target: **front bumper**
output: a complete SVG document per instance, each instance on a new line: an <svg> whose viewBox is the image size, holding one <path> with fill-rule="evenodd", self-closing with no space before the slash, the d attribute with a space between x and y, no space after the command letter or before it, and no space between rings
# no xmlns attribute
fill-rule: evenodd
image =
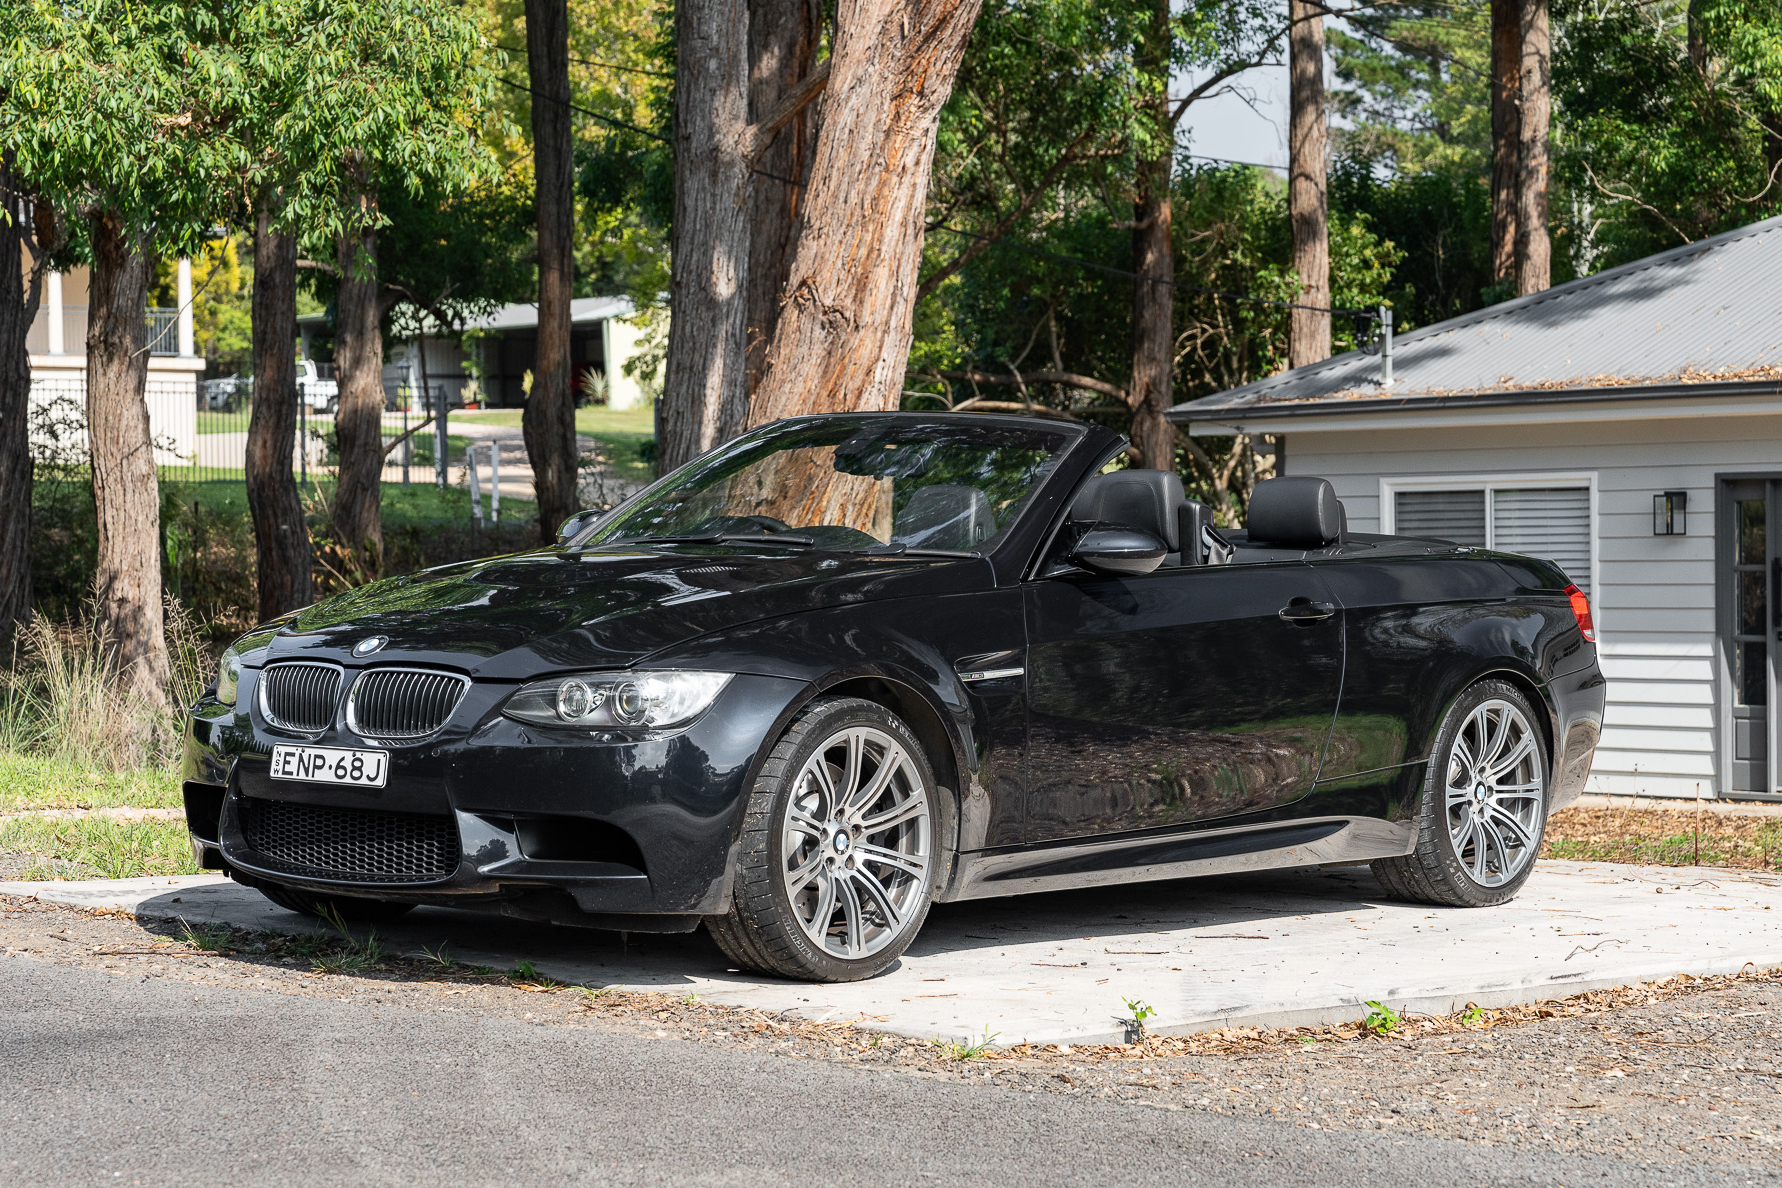
<svg viewBox="0 0 1782 1188"><path fill-rule="evenodd" d="M498 711L513 685L475 684L444 731L414 746L379 746L392 756L386 788L367 789L275 779L270 776L270 749L279 742L367 748L341 724L313 739L286 738L256 717L209 700L196 705L187 738L185 772L188 821L200 866L225 870L245 884L274 883L320 893L485 908L521 917L646 930L690 929L702 916L724 911L730 892L731 857L754 763L806 689L799 681L739 674L706 714L685 730L657 737L633 738L531 727L505 718ZM366 871L364 863L317 861L329 838L354 837L358 853L402 851L406 838L424 835L434 860ZM308 828L289 848L267 844L260 822L270 805L281 815L283 839ZM238 705L253 706L252 673L245 673Z"/></svg>

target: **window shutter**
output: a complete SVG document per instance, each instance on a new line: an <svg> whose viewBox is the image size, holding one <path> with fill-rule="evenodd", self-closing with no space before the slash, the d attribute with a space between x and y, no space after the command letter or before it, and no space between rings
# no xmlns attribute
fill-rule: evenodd
<svg viewBox="0 0 1782 1188"><path fill-rule="evenodd" d="M1586 594L1591 594L1589 492L1585 487L1500 489L1493 491L1493 548L1523 554L1556 562Z"/></svg>
<svg viewBox="0 0 1782 1188"><path fill-rule="evenodd" d="M1487 546L1485 496L1482 490L1458 491L1398 491L1395 497L1395 531L1398 535L1432 537L1479 548Z"/></svg>

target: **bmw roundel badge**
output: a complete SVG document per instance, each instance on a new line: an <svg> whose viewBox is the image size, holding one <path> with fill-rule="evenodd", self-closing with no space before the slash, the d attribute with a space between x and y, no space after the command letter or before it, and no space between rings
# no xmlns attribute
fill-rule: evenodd
<svg viewBox="0 0 1782 1188"><path fill-rule="evenodd" d="M376 635L360 640L352 649L353 656L358 657L368 656L381 650L388 642L388 636Z"/></svg>

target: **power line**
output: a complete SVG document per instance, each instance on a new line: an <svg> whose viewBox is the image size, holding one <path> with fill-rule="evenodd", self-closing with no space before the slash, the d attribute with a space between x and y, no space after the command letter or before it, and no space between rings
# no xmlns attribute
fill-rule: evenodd
<svg viewBox="0 0 1782 1188"><path fill-rule="evenodd" d="M572 55L566 55L568 61L583 65L612 69L666 79L675 77L672 73L631 66L609 61L583 58ZM492 43L499 49L529 57L529 51L523 48L497 43Z"/></svg>
<svg viewBox="0 0 1782 1188"><path fill-rule="evenodd" d="M1160 277L1147 277L1132 271L1090 260L1030 247L1005 239L969 231L947 224L935 224L934 229L987 243L999 243L1013 250L1035 256L1132 279L1141 279L1181 291L1274 308L1347 315L1360 321L1379 319L1376 311L1350 308L1322 307L1272 300L1234 292L1191 285ZM571 110L664 143L670 143L669 138L599 112L553 96L541 96L530 88L501 76L495 76L510 87L563 104ZM801 189L805 183L752 167L752 174Z"/></svg>

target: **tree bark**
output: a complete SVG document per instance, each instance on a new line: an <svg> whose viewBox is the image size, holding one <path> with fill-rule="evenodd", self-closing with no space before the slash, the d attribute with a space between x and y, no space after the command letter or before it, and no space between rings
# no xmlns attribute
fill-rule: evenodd
<svg viewBox="0 0 1782 1188"><path fill-rule="evenodd" d="M1551 49L1548 0L1521 0L1520 114L1519 121L1519 172L1516 233L1516 279L1519 296L1543 291L1550 286L1551 262L1548 210Z"/></svg>
<svg viewBox="0 0 1782 1188"><path fill-rule="evenodd" d="M950 93L980 0L841 0L821 119L794 256L764 375L749 407L750 425L803 413L894 409L899 405L911 338L914 297L923 238L925 202L941 108Z"/></svg>
<svg viewBox="0 0 1782 1188"><path fill-rule="evenodd" d="M750 248L747 268L745 384L750 396L758 389L766 367L767 349L778 326L780 305L790 273L800 207L801 187L777 179L801 182L810 163L817 123L816 107L802 108L787 125L774 133L758 154L750 201ZM750 77L749 92L750 120L758 123L771 112L811 73L821 33L821 9L813 0L749 0ZM742 429L741 417L735 424L720 423L720 435L727 439Z"/></svg>
<svg viewBox="0 0 1782 1188"><path fill-rule="evenodd" d="M542 544L554 543L559 526L579 509L575 403L571 353L571 303L573 274L573 150L568 63L568 0L525 0L530 86L538 250L539 320L532 388L523 413L523 431L534 480Z"/></svg>
<svg viewBox="0 0 1782 1188"><path fill-rule="evenodd" d="M1705 75L1707 67L1707 55L1702 16L1703 0L1689 0L1686 15L1686 49L1688 61L1699 74Z"/></svg>
<svg viewBox="0 0 1782 1188"><path fill-rule="evenodd" d="M1318 309L1296 308L1290 311L1289 367L1298 367L1328 359L1331 351L1331 332L1327 199L1327 124L1324 85L1324 8L1315 0L1289 0L1290 114L1290 172L1289 199L1293 262L1300 283L1296 303Z"/></svg>
<svg viewBox="0 0 1782 1188"><path fill-rule="evenodd" d="M1158 0L1139 54L1139 70L1149 81L1155 95L1145 101L1143 116L1150 124L1151 140L1142 150L1136 165L1133 227L1132 374L1127 396L1131 417L1130 437L1145 468L1174 470L1175 434L1164 416L1171 403L1174 343L1173 330L1174 309L1171 190L1174 132L1168 109L1167 82L1169 76L1171 31L1168 0Z"/></svg>
<svg viewBox="0 0 1782 1188"><path fill-rule="evenodd" d="M675 10L678 61L675 82L674 170L675 188L672 237L671 320L658 443L663 474L721 443L746 418L747 270L751 247L749 132L749 25L747 0L680 0Z"/></svg>
<svg viewBox="0 0 1782 1188"><path fill-rule="evenodd" d="M0 508L6 509L0 516L0 646L9 645L16 630L30 621L32 601L31 559L29 546L33 477L29 446L30 367L26 337L38 307L43 270L40 258L27 271L24 247L32 212L30 201L13 173L10 155L0 158L0 198L4 203L4 216L0 216Z"/></svg>
<svg viewBox="0 0 1782 1188"><path fill-rule="evenodd" d="M384 397L382 379L381 307L377 271L377 237L371 221L374 199L362 172L358 173L358 228L341 236L338 257L339 279L336 304L336 367L338 402L335 422L339 454L333 528L338 543L350 554L357 577L372 581L382 572L381 480L384 457L381 430Z"/></svg>
<svg viewBox="0 0 1782 1188"><path fill-rule="evenodd" d="M294 344L296 337L295 283L297 250L296 238L273 227L270 211L263 205L257 215L254 242L254 279L251 309L254 369L253 398L245 457L245 486L256 543L256 582L259 619L265 621L313 601L311 542L293 467L298 407Z"/></svg>
<svg viewBox="0 0 1782 1188"><path fill-rule="evenodd" d="M165 640L162 597L159 489L145 396L147 368L146 311L150 264L143 237L108 210L99 210L88 219L92 254L87 342L87 426L97 527L96 618L125 689L148 700L165 704L171 671Z"/></svg>
<svg viewBox="0 0 1782 1188"><path fill-rule="evenodd" d="M1516 275L1516 240L1520 143L1521 0L1491 0L1491 126L1492 148L1490 184L1490 248L1493 283L1502 286L1513 285Z"/></svg>

